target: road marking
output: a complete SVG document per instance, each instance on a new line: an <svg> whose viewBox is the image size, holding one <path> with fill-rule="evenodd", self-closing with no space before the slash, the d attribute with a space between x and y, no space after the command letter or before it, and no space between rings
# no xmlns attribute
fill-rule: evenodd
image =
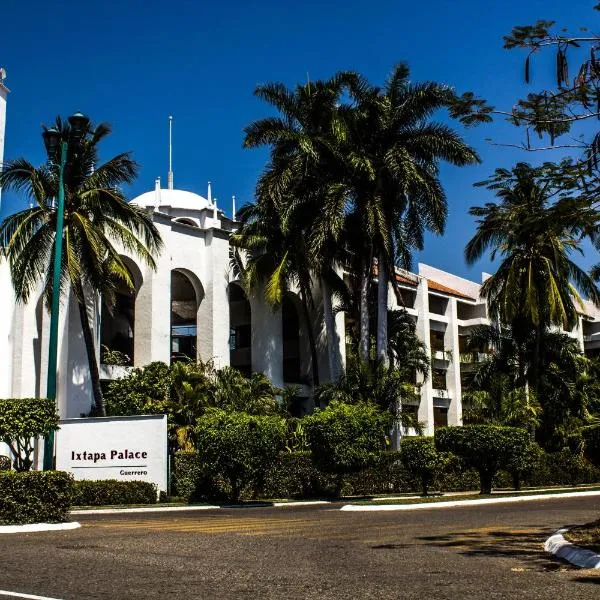
<svg viewBox="0 0 600 600"><path fill-rule="evenodd" d="M59 600L59 599L42 596L36 595L26 594L14 592L0 590L0 596L7 596L16 598L20 598L32 600Z"/></svg>

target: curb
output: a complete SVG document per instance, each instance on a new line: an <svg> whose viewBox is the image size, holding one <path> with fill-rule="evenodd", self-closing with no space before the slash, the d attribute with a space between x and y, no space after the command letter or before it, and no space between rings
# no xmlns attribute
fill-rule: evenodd
<svg viewBox="0 0 600 600"><path fill-rule="evenodd" d="M374 505L355 505L349 504L342 507L338 510L345 511L365 512L376 511L403 511L457 507L509 503L513 503L544 500L592 496L600 496L600 491L583 491L581 492L572 492L553 494L544 494L524 496L514 496L499 498L486 498L478 500L469 500L445 501L426 503L404 504Z"/></svg>
<svg viewBox="0 0 600 600"><path fill-rule="evenodd" d="M600 555L590 550L575 545L565 539L562 534L569 530L567 529L560 529L545 541L544 546L545 551L555 556L563 559L579 567L586 569L600 569Z"/></svg>
<svg viewBox="0 0 600 600"><path fill-rule="evenodd" d="M0 526L0 534L29 533L70 530L76 529L81 527L80 523L76 522L70 522L66 523L54 524L45 523L41 523L21 525L16 525Z"/></svg>
<svg viewBox="0 0 600 600"><path fill-rule="evenodd" d="M152 513L159 513L191 511L218 510L232 508L278 508L330 504L330 501L299 501L295 502L278 502L253 505L206 505L188 506L160 507L160 505L156 505L148 507L128 508L87 509L75 510L70 511L70 515L90 515L113 514Z"/></svg>

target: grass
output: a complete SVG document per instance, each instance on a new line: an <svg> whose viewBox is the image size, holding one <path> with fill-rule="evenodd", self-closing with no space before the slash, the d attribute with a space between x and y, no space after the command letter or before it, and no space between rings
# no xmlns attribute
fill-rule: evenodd
<svg viewBox="0 0 600 600"><path fill-rule="evenodd" d="M470 494L448 494L423 497L424 496L406 498L380 499L352 501L351 504L364 505L382 505L405 504L431 503L466 500L477 500L489 498L499 498L518 497L544 494L557 494L576 491L600 491L600 486L591 487L587 486L584 488L571 487L539 490L530 490L518 492L494 492L490 495L484 495L476 493Z"/></svg>
<svg viewBox="0 0 600 600"><path fill-rule="evenodd" d="M564 534L566 540L578 546L586 548L596 552L600 554L600 520L598 520L593 522L580 526L569 529L569 531Z"/></svg>

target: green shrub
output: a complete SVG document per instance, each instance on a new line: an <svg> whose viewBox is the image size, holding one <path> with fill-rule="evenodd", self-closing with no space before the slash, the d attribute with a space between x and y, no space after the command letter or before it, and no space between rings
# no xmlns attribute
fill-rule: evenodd
<svg viewBox="0 0 600 600"><path fill-rule="evenodd" d="M444 457L441 453L437 452L433 437L406 437L401 441L400 452L400 456L403 464L407 471L419 477L421 481L423 495L427 497L429 488L433 482L435 477L442 466L444 462Z"/></svg>
<svg viewBox="0 0 600 600"><path fill-rule="evenodd" d="M512 485L515 490L520 490L522 481L526 475L530 474L539 469L543 453L542 449L536 442L530 441L524 451L515 453L509 459L504 466L506 470L512 477Z"/></svg>
<svg viewBox="0 0 600 600"><path fill-rule="evenodd" d="M72 502L73 480L71 475L60 471L37 471L33 472L0 472L0 524L58 523L67 521Z"/></svg>
<svg viewBox="0 0 600 600"><path fill-rule="evenodd" d="M0 440L8 445L15 458L14 463L16 471L27 471L32 467L35 438L45 435L50 431L58 429L58 416L54 401L46 398L25 398L21 399L0 399Z"/></svg>
<svg viewBox="0 0 600 600"><path fill-rule="evenodd" d="M309 444L313 463L321 471L338 475L338 486L341 490L344 475L359 471L375 464L381 453L385 430L389 423L389 416L385 414L374 404L362 403L351 405L334 401L325 410L319 410L302 420Z"/></svg>
<svg viewBox="0 0 600 600"><path fill-rule="evenodd" d="M593 427L587 427L583 429L582 434L585 444L585 454L589 461L596 466L600 467L600 424Z"/></svg>
<svg viewBox="0 0 600 600"><path fill-rule="evenodd" d="M507 466L522 457L530 443L529 435L525 430L517 428L493 425L467 425L458 427L445 427L435 430L435 443L438 450L452 452L464 460L466 465L477 470L480 478L480 494L490 494L494 477L499 469Z"/></svg>
<svg viewBox="0 0 600 600"><path fill-rule="evenodd" d="M107 480L89 481L74 481L73 492L73 504L77 506L99 506L129 504L153 504L157 502L157 488L155 484L143 481L127 481Z"/></svg>
<svg viewBox="0 0 600 600"><path fill-rule="evenodd" d="M1 455L0 456L0 471L4 471L11 470L12 462L9 456Z"/></svg>
<svg viewBox="0 0 600 600"><path fill-rule="evenodd" d="M284 448L287 430L285 420L276 416L255 416L240 412L227 412L217 409L209 409L197 422L194 432L194 441L201 462L212 478L221 478L227 483L227 494L230 500L238 501L245 489L250 486L260 487L266 472L277 460L280 451Z"/></svg>

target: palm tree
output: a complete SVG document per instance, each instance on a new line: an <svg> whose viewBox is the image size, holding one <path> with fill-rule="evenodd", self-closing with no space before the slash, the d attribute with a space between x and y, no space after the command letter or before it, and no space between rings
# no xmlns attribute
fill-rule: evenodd
<svg viewBox="0 0 600 600"><path fill-rule="evenodd" d="M246 250L246 256L242 257L235 250L233 255L234 270L241 276L243 285L249 294L264 286L266 302L275 309L279 309L285 295L294 285L298 287L304 320L311 352L311 369L314 386L319 385L319 377L317 348L310 311L314 306L311 283L311 267L305 244L305 240L294 219L284 219L278 206L264 194L257 204L247 205L241 209L238 216L241 223L240 229L229 237L233 248Z"/></svg>
<svg viewBox="0 0 600 600"><path fill-rule="evenodd" d="M114 302L114 294L120 282L133 289L131 276L119 253L118 247L137 256L151 267L155 267L154 257L160 250L162 243L158 232L149 216L141 210L129 204L119 187L134 182L138 168L128 152L119 154L103 164L99 163L98 145L110 132L110 125L103 123L95 127L89 127L76 154L69 156L64 175L65 206L63 236L63 252L60 287L62 295L72 291L77 302L90 370L95 412L105 416L105 407L101 390L94 338L89 316L89 306L94 295L100 293L109 306ZM47 306L51 303L53 261L57 213L53 199L58 196L59 166L52 162L36 168L24 158L6 162L0 175L0 187L23 193L33 204L32 208L20 211L6 218L0 228L0 242L9 261L15 294L20 301L27 302L41 282ZM55 126L65 140L69 135L69 125L57 117Z"/></svg>
<svg viewBox="0 0 600 600"><path fill-rule="evenodd" d="M381 90L361 80L349 87L356 104L353 110L345 112L348 132L345 149L348 185L352 190L355 210L362 235L357 239L356 246L361 258L360 285L361 338L359 348L362 359L368 359L368 299L373 259L377 258L378 305L376 356L379 361L387 362L387 326L388 286L390 282L396 290L395 270L396 264L409 269L412 249L422 249L425 229L438 234L443 233L447 212L447 201L439 179L439 161L461 166L480 162L476 152L465 144L459 135L445 125L429 121L433 113L449 106L452 94L448 87L432 82L415 84L410 82L408 65L398 63Z"/></svg>
<svg viewBox="0 0 600 600"><path fill-rule="evenodd" d="M257 86L255 94L276 108L281 116L257 120L246 128L244 146L248 148L271 146L271 159L257 186L257 202L275 206L281 220L294 234L302 237L305 256L303 261L310 265L307 276L319 280L322 292L330 377L336 380L340 373L339 359L337 355L338 342L332 300L333 291L339 280L336 270L338 242L343 229L347 197L343 181L342 162L339 151L344 128L341 116L343 106L340 100L343 92L357 77L351 73L339 73L326 81L310 82L290 90L278 82ZM307 289L312 284L307 280Z"/></svg>
<svg viewBox="0 0 600 600"><path fill-rule="evenodd" d="M542 171L524 163L518 163L512 170L498 169L493 177L481 184L494 191L499 201L470 209L470 214L479 217L477 231L464 250L467 264L473 264L488 249L493 260L499 254L501 262L495 274L484 282L480 293L487 299L491 312L502 323L511 325L513 334L521 347L532 334L536 342L531 363L531 379L538 385L540 378L542 340L548 327L556 326L571 330L578 322L577 306L581 306L580 291L596 304L600 303L600 291L592 278L571 259L572 252L580 252L583 235L596 235L599 216L576 200L566 197L553 201L558 191L552 187L552 183L542 177ZM533 391L539 396L537 387Z"/></svg>

